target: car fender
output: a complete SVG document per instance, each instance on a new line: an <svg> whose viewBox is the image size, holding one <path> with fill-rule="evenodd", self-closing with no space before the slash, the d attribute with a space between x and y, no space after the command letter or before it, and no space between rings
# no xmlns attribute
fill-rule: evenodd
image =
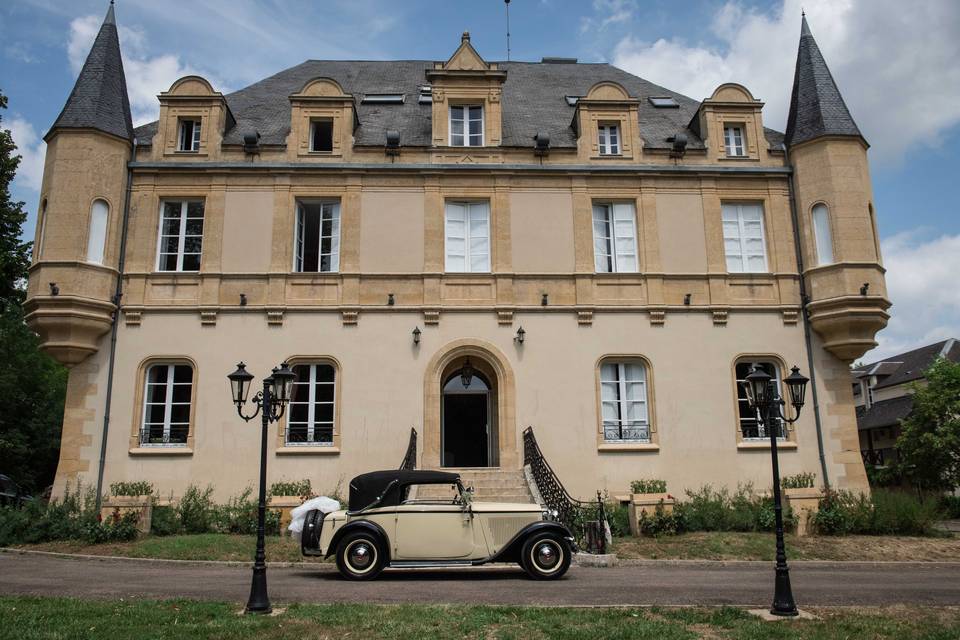
<svg viewBox="0 0 960 640"><path fill-rule="evenodd" d="M504 562L515 561L519 559L522 546L531 535L547 532L555 534L567 541L571 554L577 550L573 535L567 527L560 523L549 521L541 521L529 524L522 529L494 555L488 558L483 562Z"/></svg>
<svg viewBox="0 0 960 640"><path fill-rule="evenodd" d="M386 554L386 559L389 563L390 550L389 545L389 539L386 533L382 527L376 523L366 520L355 520L348 523L335 532L331 540L324 557L328 558L335 553L339 543L345 535L358 531L365 531L373 534L379 537L382 541L383 549Z"/></svg>

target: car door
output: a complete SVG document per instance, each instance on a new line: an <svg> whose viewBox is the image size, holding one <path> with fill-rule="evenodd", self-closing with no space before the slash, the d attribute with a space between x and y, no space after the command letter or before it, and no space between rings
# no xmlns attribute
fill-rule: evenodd
<svg viewBox="0 0 960 640"><path fill-rule="evenodd" d="M393 550L392 557L400 561L431 560L460 560L472 558L477 548L473 516L468 507L454 503L454 498L459 495L456 486L449 490L437 490L447 485L421 485L410 493L415 496L397 507Z"/></svg>

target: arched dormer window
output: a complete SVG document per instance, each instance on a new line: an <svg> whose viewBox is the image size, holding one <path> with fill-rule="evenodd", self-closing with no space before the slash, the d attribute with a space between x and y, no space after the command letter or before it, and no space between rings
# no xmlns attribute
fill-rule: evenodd
<svg viewBox="0 0 960 640"><path fill-rule="evenodd" d="M96 199L92 204L90 217L87 254L87 262L98 264L104 264L105 245L109 210L107 202L101 199Z"/></svg>
<svg viewBox="0 0 960 640"><path fill-rule="evenodd" d="M825 204L819 203L814 206L812 210L812 218L818 265L830 264L834 262L833 253L832 238L828 208Z"/></svg>

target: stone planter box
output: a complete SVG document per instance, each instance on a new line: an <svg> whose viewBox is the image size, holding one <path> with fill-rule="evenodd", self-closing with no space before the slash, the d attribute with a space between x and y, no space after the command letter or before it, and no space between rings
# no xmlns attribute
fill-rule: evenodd
<svg viewBox="0 0 960 640"><path fill-rule="evenodd" d="M289 535L287 528L292 519L291 512L294 508L299 507L304 501L302 497L298 496L271 496L268 501L268 508L276 510L280 512L280 529L281 535Z"/></svg>
<svg viewBox="0 0 960 640"><path fill-rule="evenodd" d="M813 515L818 511L820 499L824 496L823 492L819 489L813 488L796 488L794 489L784 489L783 493L787 506L792 508L797 519L796 536L803 536L809 535L811 531L810 525L810 521Z"/></svg>
<svg viewBox="0 0 960 640"><path fill-rule="evenodd" d="M629 510L630 526L632 536L640 536L639 521L641 516L645 511L649 517L654 514L657 507L662 501L664 512L669 513L673 511L675 500L669 493L648 493L646 494L630 494Z"/></svg>
<svg viewBox="0 0 960 640"><path fill-rule="evenodd" d="M108 496L101 504L101 519L106 522L113 518L114 514L119 512L120 517L130 512L136 512L138 516L137 529L142 534L149 534L152 520L153 497L149 495L143 496Z"/></svg>

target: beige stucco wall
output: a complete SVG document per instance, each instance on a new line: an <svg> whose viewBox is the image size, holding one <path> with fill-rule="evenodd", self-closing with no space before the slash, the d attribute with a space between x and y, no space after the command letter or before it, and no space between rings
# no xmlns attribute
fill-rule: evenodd
<svg viewBox="0 0 960 640"><path fill-rule="evenodd" d="M422 272L424 263L423 251L424 243L424 196L422 191L366 191L361 196L360 244L359 255L361 270L365 272L382 272L399 273Z"/></svg>
<svg viewBox="0 0 960 640"><path fill-rule="evenodd" d="M271 257L270 250L272 245L266 240L272 237L274 198L274 191L234 190L226 191L223 226L222 259L221 267L223 272L262 272L269 269Z"/></svg>
<svg viewBox="0 0 960 640"><path fill-rule="evenodd" d="M659 233L661 266L665 272L682 273L701 273L707 271L707 261L702 198L700 194L658 193L656 199L657 228Z"/></svg>
<svg viewBox="0 0 960 640"><path fill-rule="evenodd" d="M569 191L512 191L510 195L512 255L513 267L516 272L571 272L574 268L574 242L572 197Z"/></svg>
<svg viewBox="0 0 960 640"><path fill-rule="evenodd" d="M242 423L230 402L226 376L241 358L260 376L284 357L323 354L339 361L341 453L337 455L275 455L277 425L270 425L269 480L309 478L317 489L327 490L361 472L397 466L405 450L410 426L420 432L420 458L432 427L423 425L423 383L428 363L454 341L489 343L504 357L515 378L515 420L499 429L522 452L520 432L531 424L549 461L573 494L587 498L597 489L623 493L639 477L663 477L674 494L707 483L735 487L738 482L752 482L762 489L770 485L768 451L737 449L732 363L739 354L774 354L806 368L801 327L784 324L776 313L731 314L727 327L714 326L709 313L672 314L664 327L651 326L644 313L597 314L592 327L579 327L573 314L526 313L519 317L528 334L522 347L513 342L514 327L498 325L495 314L467 313L445 315L439 325L426 327L419 347L413 346L408 330L421 320L417 313L365 313L356 327L344 327L336 314L289 314L283 327L268 328L259 313L222 313L217 326L200 328L194 313L147 314L139 327L121 326L105 481L149 479L162 493L180 494L189 483L215 485L217 499L224 499L256 481L259 421ZM197 362L195 444L192 456L131 455L130 437L140 413L134 405L140 362L156 355L188 356ZM599 452L595 368L599 357L614 355L643 355L651 364L654 422L660 451ZM824 434L831 479L841 486L856 486L847 458L859 460L858 445L852 408L832 390L826 375L818 376L824 405ZM796 448L781 453L783 475L809 470L821 475L810 405L796 426ZM90 468L78 470L85 483L95 482L102 413L102 394L90 404L85 432L89 442L80 449ZM97 384L105 384L105 365L95 375ZM691 387L691 372L696 372L697 385Z"/></svg>

